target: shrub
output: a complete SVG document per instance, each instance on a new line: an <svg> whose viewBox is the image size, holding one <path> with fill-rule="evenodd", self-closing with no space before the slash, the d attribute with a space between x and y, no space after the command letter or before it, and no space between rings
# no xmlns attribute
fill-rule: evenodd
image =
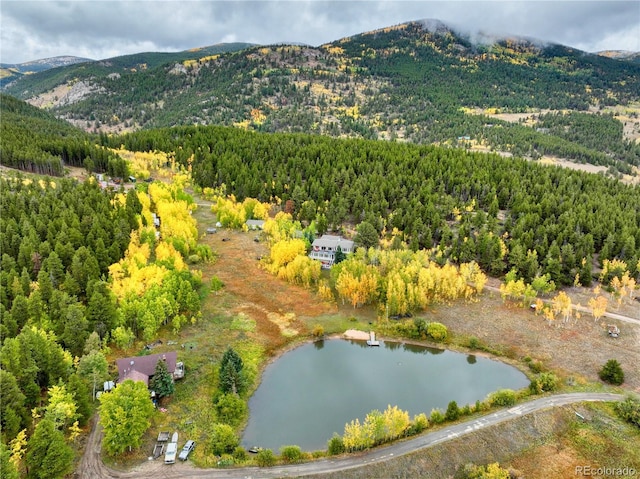
<svg viewBox="0 0 640 479"><path fill-rule="evenodd" d="M259 451L257 455L256 461L259 467L268 467L274 465L276 461L276 458L271 449L264 449Z"/></svg>
<svg viewBox="0 0 640 479"><path fill-rule="evenodd" d="M515 404L516 400L516 395L514 390L508 389L503 389L495 392L490 395L490 402L492 406L511 406Z"/></svg>
<svg viewBox="0 0 640 479"><path fill-rule="evenodd" d="M619 416L624 420L640 428L640 400L634 398L629 396L623 401L617 402L615 405L615 409Z"/></svg>
<svg viewBox="0 0 640 479"><path fill-rule="evenodd" d="M201 262L201 257L196 254L191 254L193 255L189 255L187 259L188 263L193 265L197 264Z"/></svg>
<svg viewBox="0 0 640 479"><path fill-rule="evenodd" d="M467 404L462 408L460 410L460 415L465 416L467 416L471 414L472 410L471 411L471 406L468 404Z"/></svg>
<svg viewBox="0 0 640 479"><path fill-rule="evenodd" d="M535 378L531 381L530 387L530 391L535 394L550 391L554 391L557 387L559 381L557 376L550 372L546 372L540 374Z"/></svg>
<svg viewBox="0 0 640 479"><path fill-rule="evenodd" d="M299 446L293 445L288 446L283 446L280 450L281 456L284 461L288 463L296 463L301 461L303 457L303 454Z"/></svg>
<svg viewBox="0 0 640 479"><path fill-rule="evenodd" d="M329 455L336 455L341 454L345 452L345 448L344 443L342 439L339 435L335 434L328 442L328 446L327 447Z"/></svg>
<svg viewBox="0 0 640 479"><path fill-rule="evenodd" d="M427 327L427 333L430 337L436 341L443 341L447 338L448 332L447 328L443 324L436 322L431 322Z"/></svg>
<svg viewBox="0 0 640 479"><path fill-rule="evenodd" d="M316 324L313 329L312 334L314 337L319 338L323 337L324 335L324 329L322 325L318 324Z"/></svg>
<svg viewBox="0 0 640 479"><path fill-rule="evenodd" d="M479 339L477 337L473 336L471 336L468 341L468 347L475 350L481 348L481 344Z"/></svg>
<svg viewBox="0 0 640 479"><path fill-rule="evenodd" d="M544 369L544 364L540 361L529 361L528 365L530 370L534 373L540 373L545 370Z"/></svg>
<svg viewBox="0 0 640 479"><path fill-rule="evenodd" d="M448 405L445 415L445 419L448 421L455 421L460 415L460 410L456 402L457 401L450 401Z"/></svg>
<svg viewBox="0 0 640 479"><path fill-rule="evenodd" d="M408 434L411 435L418 434L425 430L429 427L429 421L425 413L421 413L415 416L409 429Z"/></svg>
<svg viewBox="0 0 640 479"><path fill-rule="evenodd" d="M233 453L235 449L239 444L239 440L233 429L230 425L217 423L218 424L214 424L210 442L211 451L216 455L229 454Z"/></svg>
<svg viewBox="0 0 640 479"><path fill-rule="evenodd" d="M431 411L430 418L430 422L434 424L439 424L445 421L445 417L441 410L439 409L434 409Z"/></svg>
<svg viewBox="0 0 640 479"><path fill-rule="evenodd" d="M456 476L465 479L483 479L487 478L498 479L509 479L511 476L509 470L503 468L497 463L492 463L485 466L470 464L466 464Z"/></svg>
<svg viewBox="0 0 640 479"><path fill-rule="evenodd" d="M618 361L614 359L607 360L607 362L599 372L600 379L611 384L617 385L621 385L624 381L624 373Z"/></svg>
<svg viewBox="0 0 640 479"><path fill-rule="evenodd" d="M237 462L243 462L247 460L248 456L247 451L241 446L239 446L234 449L233 453L233 457L236 461Z"/></svg>
<svg viewBox="0 0 640 479"><path fill-rule="evenodd" d="M211 291L216 292L220 290L224 287L224 283L218 277L214 275L211 279L210 285L211 287Z"/></svg>
<svg viewBox="0 0 640 479"><path fill-rule="evenodd" d="M240 423L245 416L247 411L247 405L241 398L234 394L223 394L218 397L215 403L215 407L217 415L219 421L235 427L240 424Z"/></svg>
<svg viewBox="0 0 640 479"><path fill-rule="evenodd" d="M229 454L222 454L220 458L217 462L218 467L229 467L234 465L235 461L233 457Z"/></svg>
<svg viewBox="0 0 640 479"><path fill-rule="evenodd" d="M427 325L426 321L422 318L414 318L413 323L414 328L415 332L414 332L413 336L419 338L424 338L427 332Z"/></svg>

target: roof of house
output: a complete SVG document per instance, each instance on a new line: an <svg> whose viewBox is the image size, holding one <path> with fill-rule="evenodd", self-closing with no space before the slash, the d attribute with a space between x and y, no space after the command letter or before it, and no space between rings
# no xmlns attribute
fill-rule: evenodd
<svg viewBox="0 0 640 479"><path fill-rule="evenodd" d="M314 240L313 247L323 247L335 248L340 245L344 250L344 246L345 247L350 249L353 248L354 242L346 239L339 236L325 234L321 237Z"/></svg>
<svg viewBox="0 0 640 479"><path fill-rule="evenodd" d="M162 359L166 360L168 372L171 374L175 371L177 359L177 354L174 350L170 352L161 353L144 356L117 359L118 372L119 376L118 382L120 383L127 379L131 379L135 381L142 381L148 385L149 377L154 375L157 362Z"/></svg>

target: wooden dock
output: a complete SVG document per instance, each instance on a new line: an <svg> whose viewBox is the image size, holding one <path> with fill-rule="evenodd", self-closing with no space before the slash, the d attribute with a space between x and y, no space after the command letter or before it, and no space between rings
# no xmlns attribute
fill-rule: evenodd
<svg viewBox="0 0 640 479"><path fill-rule="evenodd" d="M378 340L376 340L374 331L370 331L369 335L371 339L367 340L367 345L370 346L379 346L380 344Z"/></svg>

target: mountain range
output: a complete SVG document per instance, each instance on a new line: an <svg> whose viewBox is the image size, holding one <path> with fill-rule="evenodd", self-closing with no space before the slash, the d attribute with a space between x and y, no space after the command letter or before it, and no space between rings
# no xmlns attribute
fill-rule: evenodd
<svg viewBox="0 0 640 479"><path fill-rule="evenodd" d="M82 63L95 61L90 59L72 56L59 56L49 58L41 59L25 62L18 64L0 63L0 86L3 87L9 83L18 79L25 75L33 74L51 69Z"/></svg>
<svg viewBox="0 0 640 479"><path fill-rule="evenodd" d="M546 155L555 155L629 174L640 164L638 147L640 86L640 63L617 60L633 56L611 52L604 56L529 39L483 36L481 42L456 32L439 21L429 20L401 24L345 38L321 46L226 44L174 53L144 53L61 67L25 76L5 87L7 93L49 110L56 115L88 131L123 132L145 128L198 124L221 124L268 132L308 132L340 137L361 137L481 148L537 158Z"/></svg>

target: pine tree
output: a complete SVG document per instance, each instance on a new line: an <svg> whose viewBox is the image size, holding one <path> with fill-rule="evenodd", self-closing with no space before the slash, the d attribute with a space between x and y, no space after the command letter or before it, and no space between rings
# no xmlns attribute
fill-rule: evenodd
<svg viewBox="0 0 640 479"><path fill-rule="evenodd" d="M154 376L150 382L150 386L153 391L155 391L156 395L160 398L168 396L174 393L174 382L172 377L168 370L167 365L165 360L159 359L156 365Z"/></svg>
<svg viewBox="0 0 640 479"><path fill-rule="evenodd" d="M236 394L242 392L244 386L244 382L242 374L243 364L242 360L238 354L229 346L225 352L221 361L219 379L221 392Z"/></svg>
<svg viewBox="0 0 640 479"><path fill-rule="evenodd" d="M67 445L62 432L58 431L52 421L44 418L36 427L33 435L30 439L28 443L26 458L26 462L29 472L27 476L38 479L53 479L62 478L73 470L73 462L74 454L72 448Z"/></svg>
<svg viewBox="0 0 640 479"><path fill-rule="evenodd" d="M619 362L615 359L611 359L607 361L607 362L599 372L600 379L611 384L618 385L622 384L624 381L624 373Z"/></svg>

